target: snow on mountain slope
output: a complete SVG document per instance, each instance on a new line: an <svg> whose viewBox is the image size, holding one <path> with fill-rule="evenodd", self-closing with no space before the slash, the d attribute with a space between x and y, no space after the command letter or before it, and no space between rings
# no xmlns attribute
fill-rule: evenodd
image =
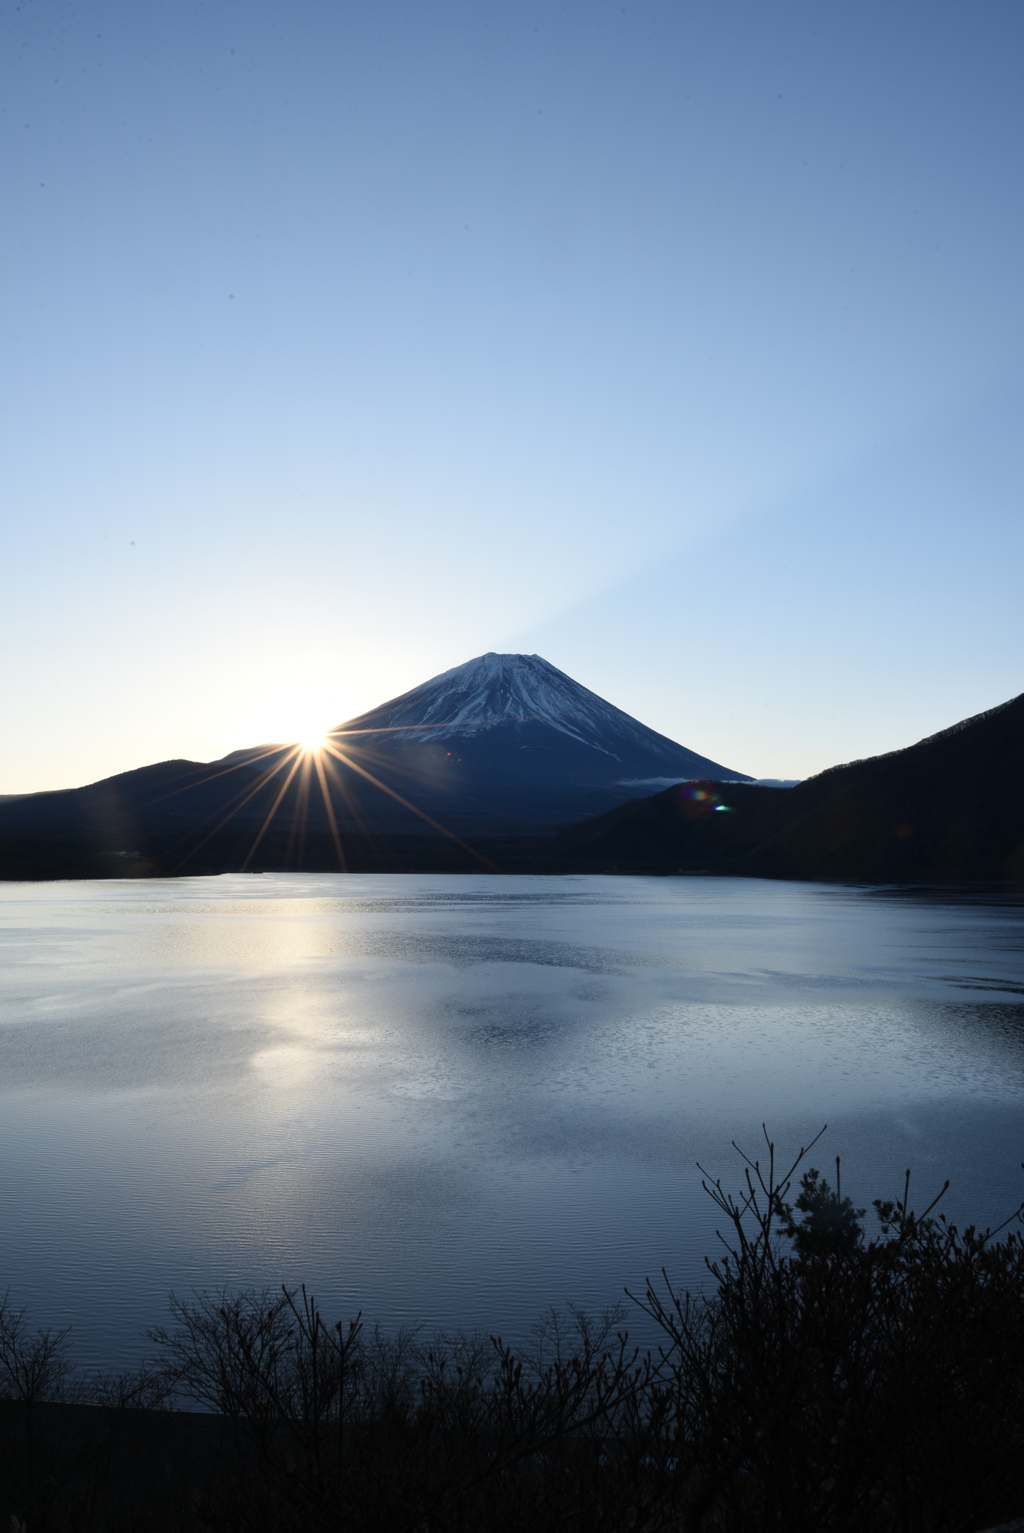
<svg viewBox="0 0 1024 1533"><path fill-rule="evenodd" d="M673 780L696 775L743 777L657 733L587 689L538 655L499 654L491 652L447 671L339 727L334 733L352 743L370 743L367 737L376 737L375 743L468 741L503 726L546 726L554 732L607 758L609 779L640 766L649 776L665 771Z"/></svg>

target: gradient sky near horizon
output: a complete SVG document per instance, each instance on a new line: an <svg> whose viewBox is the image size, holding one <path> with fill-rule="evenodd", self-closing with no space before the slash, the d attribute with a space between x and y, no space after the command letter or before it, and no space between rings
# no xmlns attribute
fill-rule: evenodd
<svg viewBox="0 0 1024 1533"><path fill-rule="evenodd" d="M1024 402L1024 11L1018 2L881 4L391 0L362 4L217 0L174 6L25 0L0 16L2 175L2 718L0 793L69 786L170 756L209 760L244 744L309 735L486 650L537 652L617 705L692 748L751 775L803 777L837 761L901 746L1024 690L1022 406Z"/></svg>

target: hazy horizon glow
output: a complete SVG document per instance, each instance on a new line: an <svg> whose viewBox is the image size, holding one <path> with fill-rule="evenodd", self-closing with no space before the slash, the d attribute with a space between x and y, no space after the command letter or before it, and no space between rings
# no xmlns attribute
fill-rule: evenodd
<svg viewBox="0 0 1024 1533"><path fill-rule="evenodd" d="M1007 0L976 10L948 4L856 7L569 3L301 6L219 0L194 14L98 0L6 11L3 21L3 420L2 793L71 786L160 759L212 760L265 739L305 740L485 650L535 652L656 730L753 776L804 777L835 762L907 744L1023 690L1022 213L1024 14Z"/></svg>

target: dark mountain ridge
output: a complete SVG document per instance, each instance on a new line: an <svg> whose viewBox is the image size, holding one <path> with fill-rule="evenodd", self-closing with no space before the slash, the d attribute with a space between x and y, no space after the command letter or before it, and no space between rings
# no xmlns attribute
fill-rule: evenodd
<svg viewBox="0 0 1024 1533"><path fill-rule="evenodd" d="M1024 694L900 750L833 767L789 789L738 783L687 783L634 802L562 832L552 839L559 855L575 862L636 871L702 871L775 877L863 881L943 883L966 881L1024 883L1024 698Z"/></svg>

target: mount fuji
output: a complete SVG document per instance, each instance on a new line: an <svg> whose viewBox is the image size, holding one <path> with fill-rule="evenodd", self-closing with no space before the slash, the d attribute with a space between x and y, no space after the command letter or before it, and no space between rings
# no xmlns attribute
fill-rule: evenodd
<svg viewBox="0 0 1024 1533"><path fill-rule="evenodd" d="M496 833L549 830L555 826L686 779L751 780L663 736L595 694L538 655L491 653L453 668L337 728L328 737L339 753L393 785L405 782L409 798L456 830ZM389 825L395 821L393 805L385 814Z"/></svg>

